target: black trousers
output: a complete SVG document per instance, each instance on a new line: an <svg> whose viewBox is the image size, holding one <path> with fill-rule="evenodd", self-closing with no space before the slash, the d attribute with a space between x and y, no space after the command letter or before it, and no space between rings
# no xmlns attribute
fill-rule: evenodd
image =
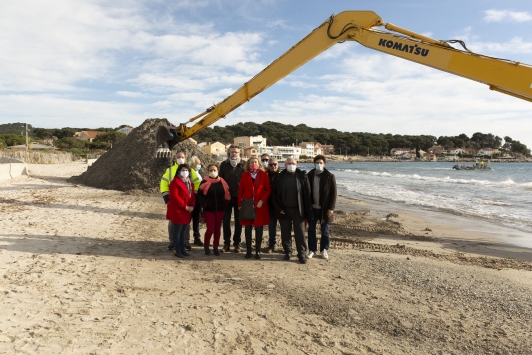
<svg viewBox="0 0 532 355"><path fill-rule="evenodd" d="M196 202L195 207L192 213L192 219L193 233L194 239L200 239L201 235L200 234L199 221L200 217L200 213L201 207L197 198L196 197Z"/></svg>
<svg viewBox="0 0 532 355"><path fill-rule="evenodd" d="M232 197L229 203L227 204L223 220L223 231L224 245L231 245L231 216L234 211L234 226L233 245L238 247L241 241L242 226L240 225L238 204L237 197Z"/></svg>
<svg viewBox="0 0 532 355"><path fill-rule="evenodd" d="M286 219L278 219L281 227L281 236L283 248L285 253L292 253L292 228L293 226L296 246L298 256L305 256L307 248L307 244L305 238L305 218L300 215L298 208L294 208L286 207L285 209Z"/></svg>

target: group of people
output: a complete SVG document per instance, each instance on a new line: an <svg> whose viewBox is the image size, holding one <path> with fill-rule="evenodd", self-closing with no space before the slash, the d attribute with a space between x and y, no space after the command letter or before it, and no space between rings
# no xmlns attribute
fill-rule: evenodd
<svg viewBox="0 0 532 355"><path fill-rule="evenodd" d="M329 225L333 219L337 193L335 176L326 167L326 158L322 154L314 157L314 168L307 173L299 168L296 159L287 158L281 171L279 161L264 153L260 159L253 157L244 162L240 156L240 147L232 144L228 151L228 158L219 165L212 164L207 167L207 175L202 178L200 174L201 162L197 157L191 157L187 165L185 154L181 152L177 153L174 165L167 169L161 180L160 190L167 205L168 230L170 242L169 247L178 258L189 256L188 252L191 248L189 241L191 219L195 245L204 246L205 255L211 255L211 238L213 248L212 253L217 256L222 252L230 252L232 243L235 253L241 253L241 234L244 227L246 249L245 258L253 258L252 234L255 230L255 241L254 258L260 260L264 226L269 225L268 253L273 253L276 243L277 222L281 228L281 240L285 260L290 260L292 253L292 229L294 234L298 260L302 263L318 254L317 245L317 223L320 222L321 236L319 252L323 258L328 259L328 252L330 241ZM199 226L200 222L204 222L206 226L204 241L200 239ZM222 230L223 229L223 248L219 249ZM305 230L308 225L308 245L305 236ZM234 216L234 226L232 234L231 221Z"/></svg>

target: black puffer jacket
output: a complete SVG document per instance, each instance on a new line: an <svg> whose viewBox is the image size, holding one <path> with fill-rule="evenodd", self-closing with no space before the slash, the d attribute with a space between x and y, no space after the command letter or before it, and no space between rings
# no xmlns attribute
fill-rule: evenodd
<svg viewBox="0 0 532 355"><path fill-rule="evenodd" d="M209 212L224 211L227 205L227 201L225 199L225 192L221 181L219 182L212 183L207 192L206 196L200 188L198 191L197 198L200 205L204 212ZM203 180L201 183L200 187L207 181Z"/></svg>
<svg viewBox="0 0 532 355"><path fill-rule="evenodd" d="M313 220L311 196L310 195L310 184L306 173L298 168L295 173L297 178L298 190L298 203L300 214L308 220ZM286 215L279 213L285 209L283 202L283 191L282 187L284 178L288 172L283 169L274 180L274 186L272 186L272 201L274 205L275 211L279 219L286 219Z"/></svg>

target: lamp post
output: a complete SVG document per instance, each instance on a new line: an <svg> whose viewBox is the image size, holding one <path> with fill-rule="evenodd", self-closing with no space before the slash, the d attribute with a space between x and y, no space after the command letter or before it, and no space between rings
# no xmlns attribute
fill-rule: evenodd
<svg viewBox="0 0 532 355"><path fill-rule="evenodd" d="M25 127L26 135L25 133L26 137L26 142L25 147L27 152L28 150L28 125L26 122L25 125L22 126L23 130Z"/></svg>

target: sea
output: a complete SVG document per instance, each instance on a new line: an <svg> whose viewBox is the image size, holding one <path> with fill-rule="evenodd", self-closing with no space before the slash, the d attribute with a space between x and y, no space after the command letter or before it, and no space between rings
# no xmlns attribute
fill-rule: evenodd
<svg viewBox="0 0 532 355"><path fill-rule="evenodd" d="M357 199L387 202L473 218L482 220L530 234L532 239L532 163L491 163L492 170L453 170L454 162L352 162L328 163L326 167L336 175L339 194ZM300 168L308 171L313 168L312 164L301 164ZM464 165L473 165L473 163L464 163Z"/></svg>

